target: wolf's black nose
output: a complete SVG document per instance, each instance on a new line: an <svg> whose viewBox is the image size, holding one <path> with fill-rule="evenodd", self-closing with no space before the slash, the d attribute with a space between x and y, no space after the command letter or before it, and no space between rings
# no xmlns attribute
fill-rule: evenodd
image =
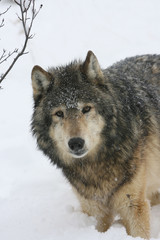
<svg viewBox="0 0 160 240"><path fill-rule="evenodd" d="M85 141L83 139L79 138L71 138L68 143L69 147L72 151L76 153L83 149Z"/></svg>

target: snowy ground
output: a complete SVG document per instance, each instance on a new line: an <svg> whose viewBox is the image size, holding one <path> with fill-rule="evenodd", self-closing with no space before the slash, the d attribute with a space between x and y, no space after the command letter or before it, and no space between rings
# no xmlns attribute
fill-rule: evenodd
<svg viewBox="0 0 160 240"><path fill-rule="evenodd" d="M154 53L160 53L160 0L55 0L39 1L36 2L45 4L35 22L33 32L37 33L28 46L29 54L21 58L13 70L2 85L3 89L0 92L0 123L0 240L80 240L84 239L91 240L130 240L134 238L127 236L125 229L121 225L115 224L105 233L100 233L95 230L95 219L84 215L80 210L79 204L72 192L71 188L62 175L60 171L50 164L48 160L36 148L36 144L30 133L30 122L32 111L32 93L30 75L33 65L38 64L45 68L52 65L64 64L76 58L80 58L84 59L88 50L94 51L98 58L103 68L125 57L139 54ZM4 47L11 50L15 47L21 46L22 38L22 31L21 26L16 19L16 9L12 8L6 15L6 23L5 28L0 29L0 53ZM160 206L152 208L151 215L151 223L152 239L160 239ZM7 67L8 61L1 67L0 72ZM0 9L2 9L5 0L0 1Z"/></svg>

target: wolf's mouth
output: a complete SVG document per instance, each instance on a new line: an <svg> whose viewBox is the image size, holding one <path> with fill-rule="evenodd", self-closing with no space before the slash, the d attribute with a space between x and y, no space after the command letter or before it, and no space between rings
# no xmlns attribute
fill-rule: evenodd
<svg viewBox="0 0 160 240"><path fill-rule="evenodd" d="M75 158L81 158L85 156L88 152L88 151L84 149L85 150L74 152L76 151L70 151L70 154Z"/></svg>

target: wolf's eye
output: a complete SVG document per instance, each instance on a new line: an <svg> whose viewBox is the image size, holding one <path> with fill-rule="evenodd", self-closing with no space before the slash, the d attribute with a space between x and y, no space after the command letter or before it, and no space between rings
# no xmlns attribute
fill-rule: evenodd
<svg viewBox="0 0 160 240"><path fill-rule="evenodd" d="M85 106L82 110L83 115L84 114L87 113L91 110L91 106Z"/></svg>
<svg viewBox="0 0 160 240"><path fill-rule="evenodd" d="M55 114L57 117L62 118L64 117L64 115L63 111L57 111Z"/></svg>

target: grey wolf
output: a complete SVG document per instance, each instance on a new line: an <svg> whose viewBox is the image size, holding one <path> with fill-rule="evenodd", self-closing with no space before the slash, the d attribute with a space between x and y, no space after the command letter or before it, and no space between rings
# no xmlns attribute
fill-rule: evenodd
<svg viewBox="0 0 160 240"><path fill-rule="evenodd" d="M102 231L106 231L112 223L116 214L120 215L122 222L126 228L127 233L135 237L139 236L146 239L150 239L150 205L152 205L160 203L160 195L157 190L160 186L160 55L147 55L132 57L119 62L106 69L102 70L94 53L89 50L85 61L74 61L67 65L54 68L53 66L46 71L39 66L35 66L32 71L32 80L34 103L34 111L32 119L32 130L37 140L39 148L50 158L51 162L57 165L71 184L73 189L81 203L82 211L89 215L93 215L97 220L97 230Z"/></svg>

